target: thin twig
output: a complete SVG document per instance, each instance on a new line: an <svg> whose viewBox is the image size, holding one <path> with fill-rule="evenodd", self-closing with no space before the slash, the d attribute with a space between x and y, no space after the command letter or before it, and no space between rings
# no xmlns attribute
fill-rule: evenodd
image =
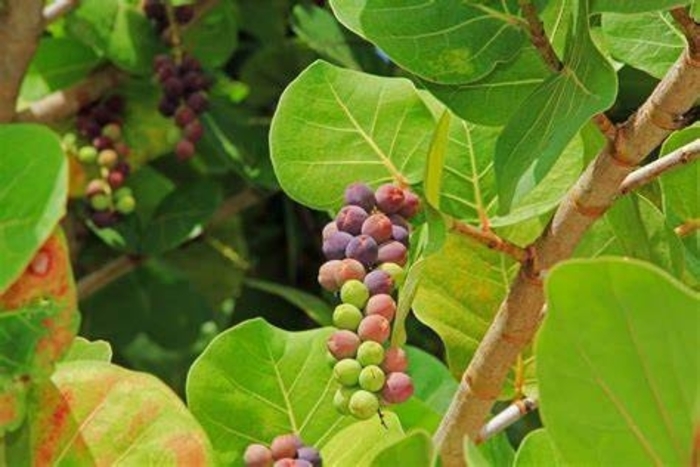
<svg viewBox="0 0 700 467"><path fill-rule="evenodd" d="M551 70L557 73L563 71L564 65L557 55L551 43L546 34L543 23L537 15L537 11L533 3L529 0L519 0L519 4L521 8L523 16L527 22L530 38L532 43Z"/></svg>
<svg viewBox="0 0 700 467"><path fill-rule="evenodd" d="M503 431L528 414L537 409L538 405L538 400L531 398L523 398L525 399L517 400L492 418L482 427L475 441L476 444L481 443Z"/></svg>
<svg viewBox="0 0 700 467"><path fill-rule="evenodd" d="M164 3L169 25L165 31L167 34L167 42L171 45L175 61L177 64L181 63L183 55L183 51L180 26L177 20L171 0L165 0Z"/></svg>
<svg viewBox="0 0 700 467"><path fill-rule="evenodd" d="M691 219L678 226L679 227L674 228L674 232L680 237L684 237L689 235L699 230L700 230L700 219Z"/></svg>
<svg viewBox="0 0 700 467"><path fill-rule="evenodd" d="M685 37L692 55L700 55L700 25L694 21L692 17L690 16L687 8L683 7L678 7L670 10L671 15L679 26Z"/></svg>
<svg viewBox="0 0 700 467"><path fill-rule="evenodd" d="M33 103L27 108L17 114L16 120L24 122L49 123L60 121L73 115L83 106L98 99L111 90L121 81L124 75L113 67L108 67L89 76L82 81L66 89L55 92Z"/></svg>
<svg viewBox="0 0 700 467"><path fill-rule="evenodd" d="M90 296L108 284L112 282L135 269L142 262L142 258L131 257L126 255L117 258L98 269L81 278L77 283L77 290L79 299L82 300Z"/></svg>
<svg viewBox="0 0 700 467"><path fill-rule="evenodd" d="M670 170L673 170L695 161L700 157L700 138L675 150L668 154L638 169L631 173L625 178L620 187L621 194L625 194L640 187L650 182L662 174Z"/></svg>
<svg viewBox="0 0 700 467"><path fill-rule="evenodd" d="M529 255L527 250L512 243L500 237L490 230L486 231L457 220L451 220L449 226L450 230L471 238L493 250L499 251L510 256L520 263L528 261Z"/></svg>
<svg viewBox="0 0 700 467"><path fill-rule="evenodd" d="M47 25L59 19L70 11L74 8L78 6L80 0L55 0L54 2L44 7L43 14L44 24Z"/></svg>
<svg viewBox="0 0 700 467"><path fill-rule="evenodd" d="M226 199L218 208L210 220L210 225L218 225L227 219L245 210L261 201L264 197L254 190L250 188L248 188Z"/></svg>
<svg viewBox="0 0 700 467"><path fill-rule="evenodd" d="M601 112L602 113L597 114L592 118L592 122L597 126L601 133L605 136L608 141L611 141L615 139L617 131L616 125L608 118L606 114Z"/></svg>

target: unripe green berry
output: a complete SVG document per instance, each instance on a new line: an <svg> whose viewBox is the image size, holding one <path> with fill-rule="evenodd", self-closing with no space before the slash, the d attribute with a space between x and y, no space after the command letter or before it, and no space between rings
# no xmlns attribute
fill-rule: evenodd
<svg viewBox="0 0 700 467"><path fill-rule="evenodd" d="M111 168L115 166L118 161L118 155L116 151L112 149L104 149L99 152L97 159L100 166L107 168Z"/></svg>
<svg viewBox="0 0 700 467"><path fill-rule="evenodd" d="M366 286L358 280L348 280L341 288L340 295L342 301L353 305L360 309L362 309L366 303L369 297L369 292Z"/></svg>
<svg viewBox="0 0 700 467"><path fill-rule="evenodd" d="M363 317L363 315L360 309L353 305L346 303L342 303L335 308L333 315L333 323L337 328L353 331L357 330L359 324Z"/></svg>
<svg viewBox="0 0 700 467"><path fill-rule="evenodd" d="M333 404L338 412L344 415L348 415L350 413L348 405L350 400L352 396L357 390L357 388L341 387L334 394Z"/></svg>
<svg viewBox="0 0 700 467"><path fill-rule="evenodd" d="M134 197L129 195L118 197L116 201L115 209L122 214L129 214L134 211L136 204Z"/></svg>
<svg viewBox="0 0 700 467"><path fill-rule="evenodd" d="M384 371L379 367L375 365L370 365L364 368L363 368L358 379L360 387L365 390L372 392L376 392L382 389L386 379Z"/></svg>
<svg viewBox="0 0 700 467"><path fill-rule="evenodd" d="M133 196L133 192L131 188L124 186L117 189L114 193L114 197L117 199L127 196Z"/></svg>
<svg viewBox="0 0 700 467"><path fill-rule="evenodd" d="M358 419L368 419L378 412L379 406L379 399L373 394L365 390L357 390L351 397L348 406L350 413Z"/></svg>
<svg viewBox="0 0 700 467"><path fill-rule="evenodd" d="M405 283L406 273L403 267L395 263L384 263L379 266L378 270L379 269L387 273L393 279L395 287L400 287Z"/></svg>
<svg viewBox="0 0 700 467"><path fill-rule="evenodd" d="M357 361L364 367L371 365L380 365L384 359L384 349L382 345L373 341L364 341L359 347L357 353Z"/></svg>
<svg viewBox="0 0 700 467"><path fill-rule="evenodd" d="M111 204L111 200L109 196L104 194L96 194L90 198L90 204L93 209L97 211L103 211L108 209Z"/></svg>
<svg viewBox="0 0 700 467"><path fill-rule="evenodd" d="M96 161L98 153L96 149L92 146L85 146L79 149L78 156L78 160L83 163L90 164L88 163L93 163Z"/></svg>
<svg viewBox="0 0 700 467"><path fill-rule="evenodd" d="M74 147L77 141L77 137L75 133L70 132L65 134L64 134L62 138L62 142L65 146L70 147Z"/></svg>
<svg viewBox="0 0 700 467"><path fill-rule="evenodd" d="M118 124L114 123L110 123L103 127L102 131L102 135L107 137L114 142L118 141L121 137L122 133L121 128Z"/></svg>
<svg viewBox="0 0 700 467"><path fill-rule="evenodd" d="M342 359L334 367L333 372L335 379L344 386L349 387L354 386L358 384L360 372L362 371L362 367L358 361L353 359Z"/></svg>

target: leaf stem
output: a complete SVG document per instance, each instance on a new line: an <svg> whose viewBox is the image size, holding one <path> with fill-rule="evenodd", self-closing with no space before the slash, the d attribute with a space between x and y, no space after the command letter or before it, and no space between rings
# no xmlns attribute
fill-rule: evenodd
<svg viewBox="0 0 700 467"><path fill-rule="evenodd" d="M124 255L113 260L102 267L92 272L80 279L77 283L77 290L79 299L82 300L87 298L102 288L133 270L142 263L143 259L139 257L135 257Z"/></svg>
<svg viewBox="0 0 700 467"><path fill-rule="evenodd" d="M700 25L694 21L692 17L689 15L688 8L682 7L678 7L670 10L670 13L680 28L686 38L691 55L695 56L700 55Z"/></svg>
<svg viewBox="0 0 700 467"><path fill-rule="evenodd" d="M692 219L685 222L674 229L675 233L680 237L684 237L688 236L697 231L700 230L700 219Z"/></svg>
<svg viewBox="0 0 700 467"><path fill-rule="evenodd" d="M538 405L538 401L533 398L523 398L515 401L488 421L481 429L475 441L476 445L482 443L492 437L503 431L528 414L537 409Z"/></svg>
<svg viewBox="0 0 700 467"><path fill-rule="evenodd" d="M500 237L492 231L480 229L458 220L448 218L448 223L450 230L473 239L491 249L501 252L510 256L520 263L526 262L530 256L527 250L508 241Z"/></svg>
<svg viewBox="0 0 700 467"><path fill-rule="evenodd" d="M519 0L519 4L526 22L531 41L534 46L537 50L544 61L554 73L558 73L563 70L564 65L557 55L544 29L544 25L538 16L536 8L531 0Z"/></svg>
<svg viewBox="0 0 700 467"><path fill-rule="evenodd" d="M43 18L45 26L54 22L66 14L78 5L80 0L56 0L43 8Z"/></svg>

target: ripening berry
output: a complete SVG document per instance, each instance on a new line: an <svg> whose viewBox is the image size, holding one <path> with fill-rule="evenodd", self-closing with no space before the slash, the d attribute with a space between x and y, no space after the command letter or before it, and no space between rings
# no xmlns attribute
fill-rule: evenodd
<svg viewBox="0 0 700 467"><path fill-rule="evenodd" d="M185 139L178 142L175 148L175 153L179 160L186 160L194 156L195 152L195 148L192 142Z"/></svg>
<svg viewBox="0 0 700 467"><path fill-rule="evenodd" d="M358 384L359 375L362 369L362 367L358 361L354 359L347 358L339 361L333 368L333 374L336 380L342 385L348 387L354 386Z"/></svg>
<svg viewBox="0 0 700 467"><path fill-rule="evenodd" d="M179 104L177 100L170 99L166 96L163 96L160 101L158 107L159 112L166 117L172 117L177 110Z"/></svg>
<svg viewBox="0 0 700 467"><path fill-rule="evenodd" d="M100 179L93 179L87 185L85 193L87 197L91 197L100 194L106 194L109 190L109 186L104 180Z"/></svg>
<svg viewBox="0 0 700 467"><path fill-rule="evenodd" d="M170 99L176 99L183 95L184 87L182 82L180 78L176 76L171 76L164 81L162 86L164 95Z"/></svg>
<svg viewBox="0 0 700 467"><path fill-rule="evenodd" d="M83 146L78 152L78 160L83 163L89 164L95 162L97 158L97 151L94 147L90 146Z"/></svg>
<svg viewBox="0 0 700 467"><path fill-rule="evenodd" d="M178 127L183 128L192 122L196 120L197 117L194 111L188 107L182 106L177 109L174 119Z"/></svg>
<svg viewBox="0 0 700 467"><path fill-rule="evenodd" d="M105 136L98 136L94 138L93 137L92 144L98 151L102 151L102 150L111 148L112 146L112 140L109 138Z"/></svg>
<svg viewBox="0 0 700 467"><path fill-rule="evenodd" d="M96 194L90 198L90 204L93 209L97 211L103 211L108 210L111 206L111 200L109 196L105 194Z"/></svg>
<svg viewBox="0 0 700 467"><path fill-rule="evenodd" d="M334 220L325 225L322 231L322 239L325 240L329 237L334 233L338 232L337 224L336 224Z"/></svg>
<svg viewBox="0 0 700 467"><path fill-rule="evenodd" d="M394 298L387 294L377 294L370 297L366 305L365 310L366 315L379 315L391 322L395 316L397 305Z"/></svg>
<svg viewBox="0 0 700 467"><path fill-rule="evenodd" d="M408 358L405 350L399 347L392 347L386 350L383 363L381 365L382 369L387 373L400 372L405 372L408 367Z"/></svg>
<svg viewBox="0 0 700 467"><path fill-rule="evenodd" d="M270 446L271 453L274 459L291 458L295 458L297 453L297 449L304 445L298 435L292 434L287 434L285 435L281 435L274 438Z"/></svg>
<svg viewBox="0 0 700 467"><path fill-rule="evenodd" d="M346 205L355 205L363 208L366 212L370 212L375 207L375 199L373 190L365 184L357 182L350 185L346 188L344 195L344 200Z"/></svg>
<svg viewBox="0 0 700 467"><path fill-rule="evenodd" d="M410 218L414 216L418 211L420 207L420 198L414 193L408 190L404 190L404 202L401 208L397 213L406 218Z"/></svg>
<svg viewBox="0 0 700 467"><path fill-rule="evenodd" d="M352 396L357 390L357 388L340 387L334 394L333 404L338 412L344 415L349 415L349 402Z"/></svg>
<svg viewBox="0 0 700 467"><path fill-rule="evenodd" d="M406 273L402 267L395 263L382 263L378 268L378 269L387 273L391 276L393 280L396 287L401 287L405 281Z"/></svg>
<svg viewBox="0 0 700 467"><path fill-rule="evenodd" d="M122 141L119 141L114 144L114 148L118 155L122 157L127 157L130 153L130 149L128 145Z"/></svg>
<svg viewBox="0 0 700 467"><path fill-rule="evenodd" d="M365 390L357 390L351 397L348 406L350 413L358 419L368 419L377 413L379 409L379 399L373 394Z"/></svg>
<svg viewBox="0 0 700 467"><path fill-rule="evenodd" d="M133 192L131 188L126 186L125 186L118 189L114 192L114 197L115 199L119 199L126 196L133 196Z"/></svg>
<svg viewBox="0 0 700 467"><path fill-rule="evenodd" d="M360 234L363 223L368 217L367 211L358 206L351 205L347 206L344 206L339 212L336 217L336 223L339 230L354 235Z"/></svg>
<svg viewBox="0 0 700 467"><path fill-rule="evenodd" d="M380 365L385 357L385 352L382 345L373 341L365 341L357 348L357 361L364 367L371 365Z"/></svg>
<svg viewBox="0 0 700 467"><path fill-rule="evenodd" d="M107 108L101 105L97 105L91 109L92 117L97 123L101 125L105 125L111 122L116 116Z"/></svg>
<svg viewBox="0 0 700 467"><path fill-rule="evenodd" d="M194 93L187 97L186 103L189 108L197 114L203 113L208 107L208 99L205 92L200 91Z"/></svg>
<svg viewBox="0 0 700 467"><path fill-rule="evenodd" d="M358 380L360 388L372 392L376 392L382 389L386 379L384 371L379 366L373 365L369 365L362 369Z"/></svg>
<svg viewBox="0 0 700 467"><path fill-rule="evenodd" d="M119 172L127 178L130 173L131 169L130 168L130 164L125 161L118 161L116 165L114 166L113 170Z"/></svg>
<svg viewBox="0 0 700 467"><path fill-rule="evenodd" d="M414 391L413 383L410 377L406 373L400 372L389 373L386 379L386 382L382 391L382 399L388 403L393 404L402 403L411 397Z"/></svg>
<svg viewBox="0 0 700 467"><path fill-rule="evenodd" d="M381 263L395 263L403 267L407 261L407 251L406 246L399 242L395 241L391 241L379 246L378 251L377 261Z"/></svg>
<svg viewBox="0 0 700 467"><path fill-rule="evenodd" d="M347 303L342 303L335 308L332 318L334 326L340 329L343 329L351 331L355 331L359 325L360 321L363 319L363 315L359 308Z"/></svg>
<svg viewBox="0 0 700 467"><path fill-rule="evenodd" d="M271 467L274 461L270 449L261 444L250 444L246 449L243 458L246 467Z"/></svg>
<svg viewBox="0 0 700 467"><path fill-rule="evenodd" d="M392 229L393 225L390 219L385 214L377 213L369 216L363 223L361 229L361 233L372 237L378 244L390 240L392 237Z"/></svg>
<svg viewBox="0 0 700 467"><path fill-rule="evenodd" d="M99 228L103 228L108 227L113 225L117 222L118 218L115 212L106 210L104 211L95 211L91 213L90 217L95 226Z"/></svg>
<svg viewBox="0 0 700 467"><path fill-rule="evenodd" d="M393 290L394 286L394 282L391 276L387 273L379 269L375 269L366 275L363 282L369 291L370 295L385 294L390 294Z"/></svg>
<svg viewBox="0 0 700 467"><path fill-rule="evenodd" d="M366 271L363 265L358 261L350 258L341 259L341 264L335 271L335 280L340 288L346 281L355 280L362 281L366 275Z"/></svg>
<svg viewBox="0 0 700 467"><path fill-rule="evenodd" d="M346 257L354 259L358 261L368 268L373 266L377 262L379 248L376 242L372 237L365 235L360 235L353 238L348 244L345 251Z"/></svg>
<svg viewBox="0 0 700 467"><path fill-rule="evenodd" d="M172 63L172 59L169 55L165 54L160 54L156 56L155 55L153 62L153 67L154 71L157 71L163 67L168 65Z"/></svg>
<svg viewBox="0 0 700 467"><path fill-rule="evenodd" d="M190 93L200 90L205 89L205 80L201 73L197 72L189 72L184 75L183 79L183 83L185 87L185 92Z"/></svg>
<svg viewBox="0 0 700 467"><path fill-rule="evenodd" d="M116 199L115 208L119 213L124 214L129 214L134 211L136 204L134 197L129 195L125 195L127 196L122 196Z"/></svg>
<svg viewBox="0 0 700 467"><path fill-rule="evenodd" d="M373 341L382 344L388 340L391 331L391 327L389 321L381 315L367 315L359 324L357 333L362 341Z"/></svg>
<svg viewBox="0 0 700 467"><path fill-rule="evenodd" d="M178 24L185 24L192 20L194 13L194 9L192 5L182 5L175 8L174 13L175 19Z"/></svg>
<svg viewBox="0 0 700 467"><path fill-rule="evenodd" d="M375 191L375 196L377 207L386 214L390 214L397 213L402 207L404 203L404 191L399 187L392 184L383 184Z"/></svg>
<svg viewBox="0 0 700 467"><path fill-rule="evenodd" d="M327 340L327 347L331 355L338 360L355 357L361 342L359 337L356 333L346 330L335 331Z"/></svg>
<svg viewBox="0 0 700 467"><path fill-rule="evenodd" d="M325 289L331 292L335 292L339 290L340 286L337 278L339 269L343 266L340 260L330 260L325 263L319 268L318 279L319 284Z"/></svg>
<svg viewBox="0 0 700 467"><path fill-rule="evenodd" d="M341 300L345 303L353 305L360 309L362 309L366 303L369 297L369 292L366 286L361 282L357 280L351 280L344 283L341 288L340 293Z"/></svg>
<svg viewBox="0 0 700 467"><path fill-rule="evenodd" d="M407 246L408 246L409 242L409 234L408 230L401 226L397 225L392 225L392 238L397 241Z"/></svg>
<svg viewBox="0 0 700 467"><path fill-rule="evenodd" d="M388 217L391 219L393 225L401 227L408 231L410 231L410 225L406 220L406 219L401 216L397 214L393 214Z"/></svg>
<svg viewBox="0 0 700 467"><path fill-rule="evenodd" d="M125 176L121 171L113 170L108 173L107 180L112 189L116 189L122 186L125 181Z"/></svg>
<svg viewBox="0 0 700 467"><path fill-rule="evenodd" d="M182 59L181 65L181 69L185 72L198 71L202 71L201 63L194 56L190 55L185 55Z"/></svg>
<svg viewBox="0 0 700 467"><path fill-rule="evenodd" d="M320 453L316 448L308 446L304 446L299 448L297 452L297 459L306 461L310 463L314 467L322 467L322 461Z"/></svg>
<svg viewBox="0 0 700 467"><path fill-rule="evenodd" d="M297 464L295 459L287 457L276 460L272 467L297 467Z"/></svg>
<svg viewBox="0 0 700 467"><path fill-rule="evenodd" d="M204 133L204 129L200 121L196 120L187 125L184 129L184 134L186 139L194 143L198 142L202 137Z"/></svg>
<svg viewBox="0 0 700 467"><path fill-rule="evenodd" d="M294 467L313 467L313 464L310 462L304 459L295 459L293 460L294 464L293 463Z"/></svg>
<svg viewBox="0 0 700 467"><path fill-rule="evenodd" d="M121 139L122 134L120 125L113 123L109 123L102 128L102 135L108 137L113 141L117 141Z"/></svg>
<svg viewBox="0 0 700 467"><path fill-rule="evenodd" d="M103 105L112 112L117 114L121 114L124 110L125 104L124 98L121 95L115 94L108 96L103 102Z"/></svg>
<svg viewBox="0 0 700 467"><path fill-rule="evenodd" d="M322 246L322 250L326 259L343 259L345 256L345 252L348 245L353 239L354 237L348 233L339 231L325 239Z"/></svg>
<svg viewBox="0 0 700 467"><path fill-rule="evenodd" d="M115 166L117 162L119 157L115 150L111 149L103 149L98 153L97 160L99 165L103 167L111 168Z"/></svg>

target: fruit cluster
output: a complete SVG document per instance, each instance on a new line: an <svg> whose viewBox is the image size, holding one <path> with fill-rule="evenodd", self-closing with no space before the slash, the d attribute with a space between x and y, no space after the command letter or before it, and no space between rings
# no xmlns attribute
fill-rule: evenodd
<svg viewBox="0 0 700 467"><path fill-rule="evenodd" d="M160 34L168 28L170 24L167 7L164 0L146 0L143 7L146 15L152 22L158 34ZM181 5L173 8L173 16L175 21L180 25L187 24L194 16L194 9L192 5Z"/></svg>
<svg viewBox="0 0 700 467"><path fill-rule="evenodd" d="M87 143L78 148L78 138L71 133L65 135L63 141L64 148L81 162L86 171L93 178L88 182L85 193L89 206L89 217L98 228L107 227L117 222L121 216L133 212L136 204L131 189L124 185L130 173L130 166L126 159L131 151L122 136L124 102L120 95L114 95L80 109L75 123L79 134Z"/></svg>
<svg viewBox="0 0 700 467"><path fill-rule="evenodd" d="M326 345L333 359L335 379L341 384L334 397L334 405L342 414L350 414L360 419L366 419L378 412L381 403L385 404L402 403L413 394L413 382L405 372L408 365L405 350L387 346L397 305L393 295L404 279L410 226L407 220L415 215L419 208L419 198L411 192L391 184L382 185L375 192L365 184L355 183L347 187L344 198L345 204L334 220L323 228L323 251L328 261L320 267L318 281L326 290L339 293L342 303L335 308L332 322L339 329L330 336Z"/></svg>
<svg viewBox="0 0 700 467"><path fill-rule="evenodd" d="M247 448L244 454L244 462L246 467L322 467L322 460L319 451L313 447L305 445L299 436L294 434L288 434L275 437L272 442L269 448L262 444L250 444Z"/></svg>

